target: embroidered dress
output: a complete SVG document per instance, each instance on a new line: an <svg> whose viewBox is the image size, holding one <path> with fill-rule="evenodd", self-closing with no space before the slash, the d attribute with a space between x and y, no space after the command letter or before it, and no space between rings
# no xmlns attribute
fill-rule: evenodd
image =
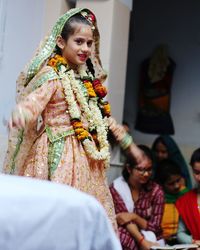
<svg viewBox="0 0 200 250"><path fill-rule="evenodd" d="M99 81L105 79L106 76L101 66L98 47L99 35L96 22L94 22L95 30L93 31L94 43L92 50L91 61L95 70L95 80L93 79L94 88L90 87L87 92L87 84L80 80L80 78L87 75L88 70L85 64L78 72L68 69L61 57L61 64L58 71L53 67L47 65L53 56L56 58L54 51L56 44L56 37L60 34L65 23L70 17L78 13L86 12L91 13L88 9L71 9L71 10L59 18L50 36L45 39L35 56L25 70L19 77L17 89L17 108L24 114L26 121L26 127L22 129L13 128L9 136L9 142L7 154L4 165L4 172L6 173L32 177L45 180L48 180L72 186L95 197L104 207L115 229L116 227L115 215L112 199L106 179L106 170L109 160L109 145L107 139L107 122L105 114L109 113L108 103L101 100L105 92ZM93 98L89 98L92 90L99 96Z"/></svg>

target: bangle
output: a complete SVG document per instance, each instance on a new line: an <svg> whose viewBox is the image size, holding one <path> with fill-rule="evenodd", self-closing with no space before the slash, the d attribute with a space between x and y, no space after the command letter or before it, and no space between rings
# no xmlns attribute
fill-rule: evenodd
<svg viewBox="0 0 200 250"><path fill-rule="evenodd" d="M123 150L125 150L132 144L133 140L131 136L127 133L125 135L120 142L120 145Z"/></svg>
<svg viewBox="0 0 200 250"><path fill-rule="evenodd" d="M144 237L143 235L142 237L138 242L139 247L140 246L145 238Z"/></svg>

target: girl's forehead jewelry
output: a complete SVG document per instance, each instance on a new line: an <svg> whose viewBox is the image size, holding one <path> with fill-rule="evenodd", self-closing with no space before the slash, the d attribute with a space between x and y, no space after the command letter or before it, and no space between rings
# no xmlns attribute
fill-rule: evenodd
<svg viewBox="0 0 200 250"><path fill-rule="evenodd" d="M94 14L90 12L89 14L87 11L81 11L81 13L80 11L81 15L87 19L91 25L93 31L95 28L94 24L96 20L96 19Z"/></svg>

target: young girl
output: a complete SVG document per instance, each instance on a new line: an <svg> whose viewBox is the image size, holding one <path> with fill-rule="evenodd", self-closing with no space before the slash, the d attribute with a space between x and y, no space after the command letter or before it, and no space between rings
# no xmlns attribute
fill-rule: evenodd
<svg viewBox="0 0 200 250"><path fill-rule="evenodd" d="M112 199L106 180L106 169L109 165L109 145L107 140L108 120L110 113L109 103L103 100L107 91L101 82L107 77L102 68L99 56L99 34L94 14L88 9L77 8L70 10L58 19L49 36L43 41L36 54L18 79L17 92L17 104L10 121L10 132L8 149L3 171L6 173L32 177L70 185L95 197L100 201L106 210L114 226L115 224L115 217ZM130 140L124 145L129 148Z"/></svg>
<svg viewBox="0 0 200 250"><path fill-rule="evenodd" d="M173 138L167 135L160 135L162 136L158 136L153 143L152 148L153 152L155 153L156 163L158 163L164 159L169 159L175 162L181 168L181 172L183 177L182 182L190 189L192 186L192 182L187 163L186 162L178 146L174 140L173 139ZM156 174L156 171L157 165L155 163L155 168L154 170Z"/></svg>
<svg viewBox="0 0 200 250"><path fill-rule="evenodd" d="M189 190L186 187L182 185L182 177L181 168L176 163L171 160L167 159L165 159L158 163L155 175L155 178L156 182L162 186L164 191L165 197L164 213L163 214L161 226L163 231L163 236L168 245L172 245L177 244L177 237L176 237L178 226L179 215L175 205L176 200Z"/></svg>

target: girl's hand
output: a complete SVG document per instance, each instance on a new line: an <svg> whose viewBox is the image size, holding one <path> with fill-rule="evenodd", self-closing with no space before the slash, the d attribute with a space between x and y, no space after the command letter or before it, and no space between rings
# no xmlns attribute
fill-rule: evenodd
<svg viewBox="0 0 200 250"><path fill-rule="evenodd" d="M135 219L137 215L134 213L123 212L118 214L117 213L116 219L118 224L122 226L132 221L134 221L134 219Z"/></svg>
<svg viewBox="0 0 200 250"><path fill-rule="evenodd" d="M13 127L16 127L20 129L25 128L26 121L25 116L20 106L19 105L17 106L16 107L12 113L9 123L9 127L10 131Z"/></svg>
<svg viewBox="0 0 200 250"><path fill-rule="evenodd" d="M122 140L126 134L126 130L125 129L122 125L118 124L117 124L116 120L112 117L110 117L109 116L108 121L109 128L114 136L119 143Z"/></svg>
<svg viewBox="0 0 200 250"><path fill-rule="evenodd" d="M149 164L149 160L148 158L139 147L136 146L138 145L134 145L134 147L133 145L131 149L130 147L130 152L132 149L132 153L136 161L138 166L142 168L144 168Z"/></svg>
<svg viewBox="0 0 200 250"><path fill-rule="evenodd" d="M135 159L138 165L142 167L146 167L146 164L147 166L149 160L148 159L139 147L133 143L132 143L128 149L127 147L127 152L129 152ZM127 133L125 129L122 125L117 124L116 120L112 117L109 117L108 120L109 128L116 139L119 142L124 138Z"/></svg>
<svg viewBox="0 0 200 250"><path fill-rule="evenodd" d="M200 240L193 240L192 243L198 245L199 248L200 246Z"/></svg>
<svg viewBox="0 0 200 250"><path fill-rule="evenodd" d="M156 242L152 242L144 239L141 243L140 248L140 249L145 250L150 250L152 246L158 246L160 245Z"/></svg>

